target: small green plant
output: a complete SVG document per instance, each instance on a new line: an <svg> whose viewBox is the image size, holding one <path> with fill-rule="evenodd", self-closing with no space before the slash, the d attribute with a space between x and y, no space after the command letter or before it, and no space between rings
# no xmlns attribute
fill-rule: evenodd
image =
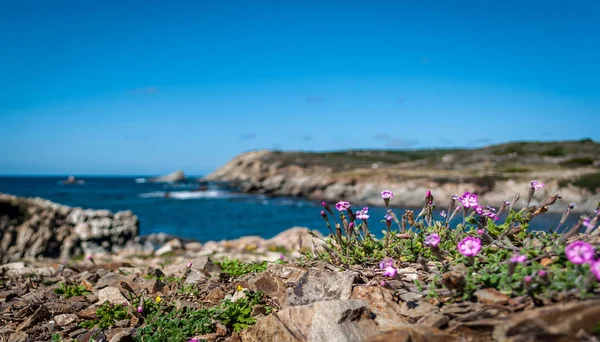
<svg viewBox="0 0 600 342"><path fill-rule="evenodd" d="M197 296L199 294L199 290L196 284L183 284L183 286L178 289L178 292L185 295Z"/></svg>
<svg viewBox="0 0 600 342"><path fill-rule="evenodd" d="M195 310L188 308L176 309L173 305L149 301L144 303L145 324L137 330L134 340L140 342L154 342L171 340L176 341L185 341L196 335L208 334L215 331L217 321L228 329L238 333L257 321L252 315L252 309L257 305L262 305L267 313L271 312L272 308L264 304L264 295L260 292L244 291L244 296L235 301L225 300L218 305L214 307Z"/></svg>
<svg viewBox="0 0 600 342"><path fill-rule="evenodd" d="M240 261L236 259L226 259L219 263L218 263L222 270L222 272L228 274L229 276L236 277L244 275L250 273L259 273L265 271L268 265L267 261L259 262L253 262L247 263Z"/></svg>
<svg viewBox="0 0 600 342"><path fill-rule="evenodd" d="M68 285L63 282L62 281L54 291L55 293L60 295L64 298L68 298L78 296L87 295L91 293L82 285L72 285L70 284Z"/></svg>
<svg viewBox="0 0 600 342"><path fill-rule="evenodd" d="M112 304L108 302L104 302L96 311L96 319L91 320L82 322L79 326L89 329L96 327L103 329L109 328L114 326L117 321L123 320L128 318L129 314L127 310L123 305L119 304Z"/></svg>
<svg viewBox="0 0 600 342"><path fill-rule="evenodd" d="M182 281L182 278L170 276L163 276L165 275L158 276L150 274L144 275L143 279L156 279L161 281L162 282L174 283L178 283Z"/></svg>

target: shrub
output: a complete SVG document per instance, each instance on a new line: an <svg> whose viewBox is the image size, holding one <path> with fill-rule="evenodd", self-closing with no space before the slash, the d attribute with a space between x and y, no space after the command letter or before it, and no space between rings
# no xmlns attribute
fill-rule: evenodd
<svg viewBox="0 0 600 342"><path fill-rule="evenodd" d="M588 190L592 192L593 193L597 191L600 187L600 172L596 173L595 173L584 175L580 177L571 184Z"/></svg>

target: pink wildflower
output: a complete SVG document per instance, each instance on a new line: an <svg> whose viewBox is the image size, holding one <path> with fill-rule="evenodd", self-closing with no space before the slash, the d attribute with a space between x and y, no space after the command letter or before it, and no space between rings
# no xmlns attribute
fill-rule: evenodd
<svg viewBox="0 0 600 342"><path fill-rule="evenodd" d="M186 266L187 268L191 268L192 267L192 263L193 262L189 261Z"/></svg>
<svg viewBox="0 0 600 342"><path fill-rule="evenodd" d="M424 244L429 246L432 247L437 247L441 240L440 236L438 234L434 233L431 234L425 237Z"/></svg>
<svg viewBox="0 0 600 342"><path fill-rule="evenodd" d="M540 181L534 180L530 182L531 187L535 189L539 189L545 186L545 184Z"/></svg>
<svg viewBox="0 0 600 342"><path fill-rule="evenodd" d="M345 211L349 208L351 207L349 202L343 201L337 202L335 206L337 210L341 212L341 211Z"/></svg>
<svg viewBox="0 0 600 342"><path fill-rule="evenodd" d="M447 217L447 215L443 209L440 213L440 217L441 216L445 218Z"/></svg>
<svg viewBox="0 0 600 342"><path fill-rule="evenodd" d="M471 237L466 237L458 243L457 247L460 253L464 255L464 256L471 257L475 256L481 249L481 240L477 238Z"/></svg>
<svg viewBox="0 0 600 342"><path fill-rule="evenodd" d="M138 306L137 311L138 313L142 313L143 312L143 308L140 306Z"/></svg>
<svg viewBox="0 0 600 342"><path fill-rule="evenodd" d="M482 235L486 232L482 229L478 229L477 232L478 235Z"/></svg>
<svg viewBox="0 0 600 342"><path fill-rule="evenodd" d="M394 197L394 195L392 191L388 190L383 190L381 194L381 197L385 200L393 199Z"/></svg>
<svg viewBox="0 0 600 342"><path fill-rule="evenodd" d="M357 211L356 218L360 219L361 220L365 221L369 218L368 211L368 207L366 207L361 210Z"/></svg>
<svg viewBox="0 0 600 342"><path fill-rule="evenodd" d="M393 264L393 259L383 259L380 263L379 265L380 269L385 269L392 266Z"/></svg>
<svg viewBox="0 0 600 342"><path fill-rule="evenodd" d="M526 255L516 254L515 254L510 258L510 262L515 263L525 263L527 259Z"/></svg>
<svg viewBox="0 0 600 342"><path fill-rule="evenodd" d="M600 260L596 260L591 263L590 271L591 269L591 271L595 276L598 281L600 281Z"/></svg>
<svg viewBox="0 0 600 342"><path fill-rule="evenodd" d="M591 244L581 241L575 241L568 245L565 249L565 253L568 260L575 264L584 264L592 261L595 253L594 248Z"/></svg>
<svg viewBox="0 0 600 342"><path fill-rule="evenodd" d="M532 276L528 275L526 276L524 276L523 279L525 283L525 284L529 284L531 283L533 279Z"/></svg>
<svg viewBox="0 0 600 342"><path fill-rule="evenodd" d="M390 278L395 278L397 274L397 270L391 266L386 268L384 274L383 272L383 276L392 277Z"/></svg>
<svg viewBox="0 0 600 342"><path fill-rule="evenodd" d="M478 196L469 192L465 192L458 200L463 206L465 208L469 208L478 206Z"/></svg>

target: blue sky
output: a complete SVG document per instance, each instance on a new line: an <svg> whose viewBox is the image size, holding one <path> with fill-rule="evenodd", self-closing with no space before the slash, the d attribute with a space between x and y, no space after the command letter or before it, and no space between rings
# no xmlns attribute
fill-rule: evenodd
<svg viewBox="0 0 600 342"><path fill-rule="evenodd" d="M191 174L203 174L218 167L237 154L252 149L319 150L358 148L394 148L473 147L514 140L600 139L600 2L596 1L250 1L55 1L3 0L0 6L0 174L157 174L180 168Z"/></svg>

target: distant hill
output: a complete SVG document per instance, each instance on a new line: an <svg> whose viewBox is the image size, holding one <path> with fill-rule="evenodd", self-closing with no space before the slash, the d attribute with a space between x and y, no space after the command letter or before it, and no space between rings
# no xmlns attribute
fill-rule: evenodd
<svg viewBox="0 0 600 342"><path fill-rule="evenodd" d="M472 191L490 197L490 201L497 202L514 196L514 192L526 193L528 182L533 179L540 179L548 184L544 191L549 193L558 192L575 202L586 202L589 208L595 205L600 184L600 144L588 139L578 141L550 142L514 142L473 149L382 150L355 150L324 152L300 152L254 151L238 156L221 168L203 178L207 180L233 182L244 192L288 196L297 196L317 199L338 200L342 198L373 204L381 204L377 193L383 188L394 188L405 194L400 201L403 205L422 205L422 192L431 189L444 197L463 191Z"/></svg>

